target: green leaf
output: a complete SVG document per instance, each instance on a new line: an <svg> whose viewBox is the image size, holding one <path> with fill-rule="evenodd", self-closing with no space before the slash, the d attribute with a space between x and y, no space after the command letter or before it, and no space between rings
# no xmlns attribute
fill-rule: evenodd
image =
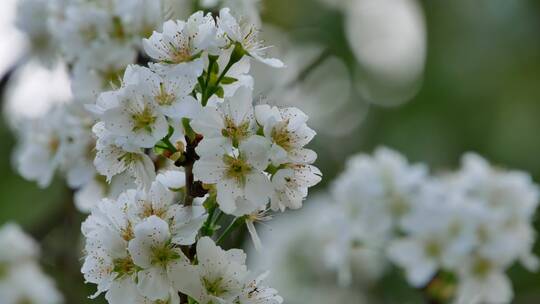
<svg viewBox="0 0 540 304"><path fill-rule="evenodd" d="M217 61L213 63L212 68L212 73L214 74L218 74L219 72L219 65Z"/></svg>
<svg viewBox="0 0 540 304"><path fill-rule="evenodd" d="M220 98L224 98L224 89L220 86L215 92L216 95Z"/></svg>
<svg viewBox="0 0 540 304"><path fill-rule="evenodd" d="M221 81L222 84L227 85L231 84L237 81L238 81L238 79L231 77L226 77L228 76L224 77L223 78Z"/></svg>
<svg viewBox="0 0 540 304"><path fill-rule="evenodd" d="M205 85L205 82L204 77L206 73L203 73L202 75L198 77L197 82L198 80L198 84L202 89Z"/></svg>

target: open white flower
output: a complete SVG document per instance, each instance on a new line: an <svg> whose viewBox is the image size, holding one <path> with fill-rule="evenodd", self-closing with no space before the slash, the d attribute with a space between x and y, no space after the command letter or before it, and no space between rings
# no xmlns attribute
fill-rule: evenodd
<svg viewBox="0 0 540 304"><path fill-rule="evenodd" d="M264 134L268 139L272 141L272 153L271 151L272 163L276 166L288 162L308 164L313 163L316 158L316 152L304 148L313 138L316 134L315 131L308 127L306 123L309 117L297 108L286 108L280 109L266 105L259 105L255 107L255 114L257 121L263 128Z"/></svg>
<svg viewBox="0 0 540 304"><path fill-rule="evenodd" d="M197 152L202 156L200 160L195 163L193 170L195 177L208 184L215 184L217 191L217 201L222 211L228 214L233 214L239 216L250 213L266 205L271 195L272 185L268 178L263 171L269 165L268 152L270 144L265 138L259 136L253 136L241 143L237 152L230 154L230 150L224 146L208 144L197 148Z"/></svg>
<svg viewBox="0 0 540 304"><path fill-rule="evenodd" d="M39 249L38 245L34 240L24 233L20 226L14 223L7 223L0 228L0 265L8 265L10 264L15 265L36 259L39 253Z"/></svg>
<svg viewBox="0 0 540 304"><path fill-rule="evenodd" d="M22 143L16 154L17 155L16 162L19 173L25 178L29 180L35 180L41 188L49 185L57 168L61 166L63 159L64 152L63 152L66 130L61 128L64 112L60 105L50 110L47 116L30 121L26 127L22 129Z"/></svg>
<svg viewBox="0 0 540 304"><path fill-rule="evenodd" d="M113 26L113 19L111 13L105 9L92 5L85 4L81 5L72 4L67 6L58 22L53 23L57 37L61 37L60 44L64 55L70 60L77 58L93 45L97 44L106 39Z"/></svg>
<svg viewBox="0 0 540 304"><path fill-rule="evenodd" d="M272 182L274 190L271 200L271 208L275 211L279 210L283 211L287 208L294 209L298 209L302 207L302 202L307 196L308 192L308 188L314 186L320 182L322 178L322 174L319 169L311 165L295 164L288 164L283 168L278 170L272 177Z"/></svg>
<svg viewBox="0 0 540 304"><path fill-rule="evenodd" d="M247 284L241 294L238 298L235 303L242 304L279 304L283 303L283 298L279 295L277 290L264 286L260 286L260 283L268 276L268 272L262 274Z"/></svg>
<svg viewBox="0 0 540 304"><path fill-rule="evenodd" d="M127 69L124 76L123 84L128 86L133 85L143 87L146 95L152 96L162 114L174 118L192 118L198 115L202 107L200 103L195 98L190 95L196 84L196 78L185 74L182 70L174 69L171 70L161 76L147 68L135 65L131 65Z"/></svg>
<svg viewBox="0 0 540 304"><path fill-rule="evenodd" d="M3 304L37 303L50 304L60 304L64 302L60 293L56 288L53 280L45 274L35 262L28 262L18 266L7 273L4 273L0 281L0 299Z"/></svg>
<svg viewBox="0 0 540 304"><path fill-rule="evenodd" d="M208 143L214 145L225 145L237 147L240 143L248 138L255 133L255 123L252 101L252 92L250 88L242 87L236 91L234 95L216 107L210 106L205 107L198 118L192 121L191 126L198 133L202 134L204 139L201 145L205 145ZM201 151L201 156L204 156L204 151Z"/></svg>
<svg viewBox="0 0 540 304"><path fill-rule="evenodd" d="M245 264L246 254L241 250L237 249L233 249L226 251L217 246L209 237L203 237L197 243L197 249L198 265L190 265L186 268L187 272L181 273L177 273L175 277L175 286L183 293L188 295L193 298L200 304L223 303L233 303L242 292L249 274Z"/></svg>
<svg viewBox="0 0 540 304"><path fill-rule="evenodd" d="M96 45L92 46L80 55L73 67L71 86L74 96L79 103L86 104L94 104L101 93L119 87L124 72L128 65L136 61L137 52L130 45L113 41L107 41Z"/></svg>
<svg viewBox="0 0 540 304"><path fill-rule="evenodd" d="M124 200L127 201L127 212L131 223L135 225L149 217L154 216L158 217L167 222L170 226L170 230L172 234L171 242L180 245L191 245L195 242L198 232L205 221L207 217L204 207L198 205L186 206L174 204L174 192L158 181L154 181L148 191L143 189L135 190L129 190L125 192Z"/></svg>
<svg viewBox="0 0 540 304"><path fill-rule="evenodd" d="M134 149L126 150L121 143L118 142L116 137L109 132L105 127L104 123L100 122L95 125L93 130L98 138L96 145L96 156L94 163L98 172L106 177L109 183L113 176L126 172L135 179L136 184L142 187L149 187L152 182L155 178L155 172L154 165L149 156L145 154L139 149Z"/></svg>
<svg viewBox="0 0 540 304"><path fill-rule="evenodd" d="M112 133L118 136L124 136L128 142L139 147L147 148L151 148L160 140L167 135L169 126L166 118L159 110L158 105L152 96L147 93L139 86L129 85L118 90L116 96L118 99L118 106L106 110L101 117L107 129Z"/></svg>
<svg viewBox="0 0 540 304"><path fill-rule="evenodd" d="M33 303L58 304L62 303L62 297L54 285L54 282L42 271L37 262L39 255L39 248L37 243L29 236L15 223L8 223L0 227L0 303L5 304Z"/></svg>
<svg viewBox="0 0 540 304"><path fill-rule="evenodd" d="M115 2L115 9L117 14L119 15L122 22L123 30L134 36L137 44L141 43L139 39L149 37L154 29L160 27L165 17L167 10L166 5L163 0L119 0Z"/></svg>
<svg viewBox="0 0 540 304"><path fill-rule="evenodd" d="M135 276L137 272L137 268L134 264L127 250L128 241L133 238L133 232L130 224L124 211L126 204L109 200L103 200L96 208L83 224L82 229L83 234L87 238L85 247L86 255L84 263L81 270L84 275L86 282L90 282L97 285L97 292L91 297L94 298L105 291L108 303L121 303L126 300L135 301L138 295L138 292L132 292L135 288Z"/></svg>
<svg viewBox="0 0 540 304"><path fill-rule="evenodd" d="M31 54L39 58L42 63L49 67L56 63L57 57L58 46L47 24L49 16L48 5L48 1L44 0L25 0L17 2L17 13L15 21L15 25L23 32L26 34L29 39L29 43Z"/></svg>
<svg viewBox="0 0 540 304"><path fill-rule="evenodd" d="M201 11L192 15L186 22L169 20L163 24L163 33L154 32L150 38L143 40L143 47L148 55L159 62L156 67L160 69L167 68L179 64L188 71L192 71L197 78L202 72L203 68L201 59L199 58L204 51L208 51L213 52L218 43L216 36L217 30L215 23L210 13L205 16Z"/></svg>
<svg viewBox="0 0 540 304"><path fill-rule="evenodd" d="M153 182L149 190L147 191L143 189L137 190L133 189L126 191L128 201L127 210L130 219L133 224L135 224L151 216L156 216L165 220L171 219L174 215L174 211L172 207L174 202L174 193L168 190L165 186L158 182Z"/></svg>
<svg viewBox="0 0 540 304"><path fill-rule="evenodd" d="M271 58L265 58L265 51L268 47L263 46L262 42L258 40L258 30L253 25L245 23L246 24L240 24L231 14L229 8L222 8L217 20L218 28L225 33L233 47L240 47L248 55L260 62L276 68L284 67L284 64L279 59Z"/></svg>
<svg viewBox="0 0 540 304"><path fill-rule="evenodd" d="M129 251L135 264L142 268L137 275L138 280L137 285L139 291L145 296L152 300L164 300L168 299L172 283L171 279L181 275L185 272L184 268L188 266L189 261L178 247L174 246L171 241L171 234L168 223L156 216L151 216L146 219L135 226L134 231L134 237L129 243Z"/></svg>
<svg viewBox="0 0 540 304"><path fill-rule="evenodd" d="M195 243L199 231L208 217L208 215L204 207L199 205L195 205L191 206L178 206L175 210L170 228L172 235L171 242L178 245L191 245Z"/></svg>
<svg viewBox="0 0 540 304"><path fill-rule="evenodd" d="M470 262L464 265L459 273L459 281L456 299L456 303L461 304L499 303L510 303L514 295L512 289L512 285L509 279L502 269L491 261L480 257L476 257Z"/></svg>
<svg viewBox="0 0 540 304"><path fill-rule="evenodd" d="M348 162L346 171L334 184L333 192L336 199L348 212L349 217L359 222L370 223L364 227L370 230L375 229L381 238L389 238L393 236L401 218L414 208L417 198L427 178L427 168L421 164L411 164L399 153L386 148L379 148L375 152L373 157L365 155L358 155L351 158Z"/></svg>

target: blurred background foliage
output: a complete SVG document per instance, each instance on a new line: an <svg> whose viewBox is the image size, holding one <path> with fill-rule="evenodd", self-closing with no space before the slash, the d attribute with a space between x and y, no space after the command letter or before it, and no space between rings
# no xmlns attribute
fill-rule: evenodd
<svg viewBox="0 0 540 304"><path fill-rule="evenodd" d="M332 129L337 121L329 121L318 126L320 134L311 147L319 153L318 165L326 176L318 189L323 189L341 170L347 157L356 152L370 152L377 146L385 145L401 151L411 160L426 162L438 171L456 167L460 157L465 151L476 151L495 163L531 172L536 181L540 181L540 141L538 133L540 129L540 0L465 0L443 1L425 0L420 2L424 11L427 35L427 57L422 82L416 95L409 101L396 106L379 105L368 102L358 94L353 94L346 106L361 109L348 119L352 126L349 130L329 137L321 128ZM77 235L82 217L70 208L70 193L59 180L46 190L38 189L34 183L26 182L14 172L11 162L14 140L4 118L0 123L0 224L13 220L42 239L45 266L56 278L69 303L76 303L90 294L90 287L83 287L83 277L78 274L77 257L65 256L64 251L81 251ZM362 68L358 64L344 32L345 21L341 11L313 0L268 0L263 3L263 20L287 33L291 41L301 44L316 44L343 61L350 76ZM537 303L540 298L540 274L530 274L517 267L510 272L517 296L515 303ZM403 281L390 277L383 281L381 292L388 303L404 303L406 297L412 303L419 301L415 292L409 292ZM321 100L321 111L331 111L334 104L332 99ZM336 98L345 92L332 92ZM360 85L356 79L352 86Z"/></svg>

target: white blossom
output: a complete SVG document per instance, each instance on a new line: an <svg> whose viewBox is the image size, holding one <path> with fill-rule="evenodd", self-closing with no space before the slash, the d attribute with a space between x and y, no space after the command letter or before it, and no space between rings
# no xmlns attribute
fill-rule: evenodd
<svg viewBox="0 0 540 304"><path fill-rule="evenodd" d="M136 146L146 148L151 148L168 133L168 123L166 118L159 110L158 105L152 96L147 93L140 87L133 85L128 85L117 91L116 98L118 98L118 106L108 109L103 113L102 118L106 128L115 135L126 137L127 142Z"/></svg>
<svg viewBox="0 0 540 304"><path fill-rule="evenodd" d="M173 246L171 239L171 234L168 223L153 214L135 226L134 231L134 237L129 243L129 251L135 264L143 269L137 273L137 287L142 294L152 300L167 300L169 296L169 291L172 287L171 276L176 276L183 272L183 269L188 266L189 261L182 252L180 248Z"/></svg>
<svg viewBox="0 0 540 304"><path fill-rule="evenodd" d="M139 186L148 187L155 178L155 172L154 165L148 155L144 154L140 149L124 149L123 144L118 142L114 135L105 128L105 124L101 122L96 124L93 129L94 132L98 138L96 145L96 156L94 163L98 172L106 177L109 183L113 176L126 172L135 179L135 181Z"/></svg>
<svg viewBox="0 0 540 304"><path fill-rule="evenodd" d="M307 197L308 192L308 188L318 184L321 180L322 174L319 169L314 166L301 164L287 164L273 175L272 182L274 189L271 200L271 206L272 210L276 211L278 210L283 211L287 208L294 209L298 209L302 207L303 200Z"/></svg>
<svg viewBox="0 0 540 304"><path fill-rule="evenodd" d="M227 146L213 145L209 144L198 147L197 152L202 156L200 160L195 163L193 171L196 177L205 183L210 184L215 184L217 192L217 201L222 211L229 214L242 215L250 213L267 204L270 196L272 188L271 183L263 171L269 165L268 151L270 144L264 137L254 135L241 143L237 152L233 154Z"/></svg>
<svg viewBox="0 0 540 304"><path fill-rule="evenodd" d="M279 59L271 58L265 58L265 52L267 47L263 46L262 42L258 40L258 30L252 25L248 23L244 23L240 24L231 14L229 8L222 8L220 12L217 22L219 29L223 31L234 47L238 46L251 57L260 62L276 68L284 67L284 64Z"/></svg>
<svg viewBox="0 0 540 304"><path fill-rule="evenodd" d="M255 123L252 101L252 91L246 87L242 87L237 90L235 94L224 102L215 107L211 106L205 107L199 116L191 124L193 129L198 133L203 134L204 140L200 145L204 145L211 142L212 144L230 146L225 148L227 149L233 146L237 147L243 141L247 139L255 133L256 121ZM204 156L204 151L201 151L201 156Z"/></svg>
<svg viewBox="0 0 540 304"><path fill-rule="evenodd" d="M190 95L194 88L196 83L196 79L190 75L186 75L181 69L172 69L162 76L160 76L147 68L134 65L130 65L126 70L123 83L128 86L132 85L137 86L142 86L144 94L152 97L162 114L174 118L195 118L201 110L201 105L195 98Z"/></svg>
<svg viewBox="0 0 540 304"><path fill-rule="evenodd" d="M30 236L26 235L20 227L14 223L8 223L0 227L0 302L4 304L16 304L29 302L33 303L56 304L61 304L63 300L52 279L43 272L37 262L39 255L39 249L38 245Z"/></svg>
<svg viewBox="0 0 540 304"><path fill-rule="evenodd" d="M197 243L197 250L198 264L187 266L187 272L182 275L178 275L176 283L180 291L192 297L200 304L221 303L233 303L242 292L249 275L245 262L246 256L244 252L237 249L233 249L226 251L217 246L209 237L203 237Z"/></svg>
<svg viewBox="0 0 540 304"><path fill-rule="evenodd" d="M210 14L205 16L202 12L198 12L190 16L186 22L169 20L163 24L163 32L154 32L150 38L143 40L144 49L149 56L159 62L159 68L166 68L171 65L176 65L181 64L187 71L193 71L194 76L199 76L202 72L202 60L199 58L204 51L212 51L217 45L216 35L217 29L214 20Z"/></svg>
<svg viewBox="0 0 540 304"><path fill-rule="evenodd" d="M263 128L264 134L272 142L271 159L275 167L288 162L310 164L314 162L316 158L316 152L304 148L315 136L315 131L308 127L306 123L309 117L297 108L284 108L280 109L266 105L259 105L255 107L255 114L257 121Z"/></svg>

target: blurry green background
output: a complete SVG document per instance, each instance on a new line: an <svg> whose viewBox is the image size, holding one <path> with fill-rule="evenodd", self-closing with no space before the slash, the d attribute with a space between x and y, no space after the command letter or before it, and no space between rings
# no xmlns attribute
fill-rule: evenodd
<svg viewBox="0 0 540 304"><path fill-rule="evenodd" d="M326 176L319 189L323 189L342 168L346 157L357 152L371 152L375 146L385 145L401 151L412 161L425 161L438 171L456 167L462 154L467 151L476 151L497 164L530 172L540 182L540 4L539 0L461 0L447 1L427 0L421 2L425 13L428 41L426 66L422 85L417 95L408 102L396 107L370 106L364 121L352 131L337 137L319 136L311 147L319 153L318 165ZM90 293L91 287L85 288L76 266L77 257L64 255L65 250L80 251L77 237L81 216L75 213L70 206L70 193L59 180L46 190L40 190L34 183L26 182L13 171L10 155L15 143L3 118L0 128L0 224L11 220L19 222L27 230L43 238L44 264L55 276L69 303L78 303ZM313 0L269 0L264 2L263 20L289 33L296 33L298 29L310 29L309 34L292 37L302 43L315 42L324 46L351 66L356 63L343 32L344 19L340 11L332 9ZM540 274L530 274L518 267L510 271L516 294L515 303L538 303L540 296ZM388 282L397 288L388 297L389 302L397 301L404 291L404 283ZM365 103L360 98L351 102Z"/></svg>

